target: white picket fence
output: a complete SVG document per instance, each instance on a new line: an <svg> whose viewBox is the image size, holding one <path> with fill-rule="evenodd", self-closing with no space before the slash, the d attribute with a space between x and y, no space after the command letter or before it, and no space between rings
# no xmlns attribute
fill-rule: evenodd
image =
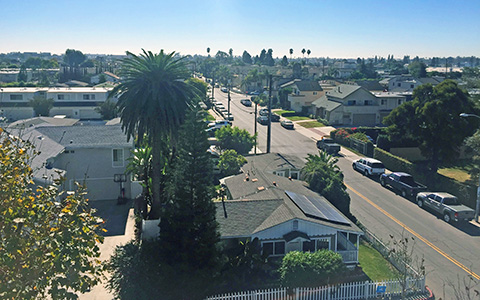
<svg viewBox="0 0 480 300"><path fill-rule="evenodd" d="M392 280L380 282L359 282L349 283L333 286L328 286L313 288L296 288L288 293L287 288L281 288L265 290L248 291L219 295L206 298L206 300L345 300L368 299L401 295L402 291L402 286L399 280ZM407 290L409 294L425 294L425 277L418 279L407 279Z"/></svg>

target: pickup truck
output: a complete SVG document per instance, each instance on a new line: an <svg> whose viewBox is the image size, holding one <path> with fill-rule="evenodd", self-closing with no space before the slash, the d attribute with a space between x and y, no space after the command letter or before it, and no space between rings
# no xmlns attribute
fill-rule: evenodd
<svg viewBox="0 0 480 300"><path fill-rule="evenodd" d="M417 203L420 208L429 208L439 214L443 216L444 221L448 223L453 220L457 222L462 221L469 221L473 219L475 214L474 210L466 206L459 203L458 198L450 194L442 192L423 192L416 195Z"/></svg>
<svg viewBox="0 0 480 300"><path fill-rule="evenodd" d="M317 148L318 148L328 153L333 155L337 155L341 148L341 146L333 141L331 138L321 138L323 139L317 141L316 144Z"/></svg>
<svg viewBox="0 0 480 300"><path fill-rule="evenodd" d="M401 172L395 172L388 174L380 174L380 182L383 187L390 186L395 190L399 192L402 196L406 198L410 198L410 197L414 198L419 192L426 191L426 186L423 185L414 181L413 177L409 174Z"/></svg>

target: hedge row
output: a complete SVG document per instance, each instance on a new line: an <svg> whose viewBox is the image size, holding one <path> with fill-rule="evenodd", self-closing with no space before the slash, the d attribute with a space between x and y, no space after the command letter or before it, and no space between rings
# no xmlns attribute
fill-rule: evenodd
<svg viewBox="0 0 480 300"><path fill-rule="evenodd" d="M476 200L476 187L458 182L452 179L437 173L435 180L435 186L429 188L435 191L444 191L457 196L462 204L466 205L472 208L475 208ZM416 166L409 161L400 157L393 155L386 151L379 148L374 148L374 158L382 161L386 168L393 171L404 172L409 173L421 182L425 180L425 172L417 171Z"/></svg>
<svg viewBox="0 0 480 300"><path fill-rule="evenodd" d="M393 171L403 172L410 173L410 174L414 173L414 165L409 161L400 157L394 155L384 150L377 147L377 148L374 149L374 158L379 160L382 161L386 168Z"/></svg>

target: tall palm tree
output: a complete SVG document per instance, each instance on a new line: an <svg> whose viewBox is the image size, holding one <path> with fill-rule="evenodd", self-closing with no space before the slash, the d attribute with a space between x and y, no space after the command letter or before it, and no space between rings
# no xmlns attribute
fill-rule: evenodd
<svg viewBox="0 0 480 300"><path fill-rule="evenodd" d="M301 52L302 52L303 58L304 56L306 51L304 47Z"/></svg>
<svg viewBox="0 0 480 300"><path fill-rule="evenodd" d="M119 95L117 104L122 126L129 138L135 137L140 145L145 139L152 148L152 206L149 218L158 218L160 214L161 202L161 181L163 168L162 161L162 147L167 140L174 140L178 129L184 120L186 112L196 99L197 89L185 81L190 75L185 62L182 58L175 57L175 52L167 54L162 50L157 54L142 49L143 53L137 55L127 52L128 57L122 60L122 66L121 70L122 82L112 91L112 95Z"/></svg>
<svg viewBox="0 0 480 300"><path fill-rule="evenodd" d="M291 60L292 58L293 52L293 48L290 48L289 52L290 54Z"/></svg>

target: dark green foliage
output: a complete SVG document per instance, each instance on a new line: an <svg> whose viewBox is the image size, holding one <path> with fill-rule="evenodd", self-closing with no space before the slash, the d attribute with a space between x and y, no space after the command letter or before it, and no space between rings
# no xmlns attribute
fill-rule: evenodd
<svg viewBox="0 0 480 300"><path fill-rule="evenodd" d="M52 98L47 98L39 96L34 96L34 98L30 100L29 99L29 104L34 110L36 116L49 116L50 111L53 107L54 101Z"/></svg>
<svg viewBox="0 0 480 300"><path fill-rule="evenodd" d="M414 100L404 103L392 111L384 120L385 124L389 126L388 131L391 140L411 140L416 142L422 153L429 161L430 172L436 174L439 162L442 161L446 162L457 157L458 148L466 137L472 135L478 120L466 120L458 115L463 112L475 112L475 105L466 92L459 88L456 82L450 80L446 80L435 87L429 84L423 85L415 89L413 93Z"/></svg>
<svg viewBox="0 0 480 300"><path fill-rule="evenodd" d="M247 162L245 158L241 155L238 154L235 150L231 149L223 152L220 157L218 165L220 172L223 176L228 176L238 174L240 170L241 166L242 166Z"/></svg>
<svg viewBox="0 0 480 300"><path fill-rule="evenodd" d="M78 67L86 60L86 56L80 51L72 49L67 49L63 57L63 61L68 65L74 68Z"/></svg>
<svg viewBox="0 0 480 300"><path fill-rule="evenodd" d="M346 191L346 187L343 182L343 174L335 163L339 160L322 151L319 151L319 155L315 155L309 154L307 158L307 162L302 171L302 176L309 185L312 190L322 195L347 217L351 217L350 210L350 197Z"/></svg>
<svg viewBox="0 0 480 300"><path fill-rule="evenodd" d="M170 274L167 279L170 283L172 299L202 299L210 286L218 268L218 256L217 243L220 239L217 230L218 225L215 219L215 206L212 200L213 194L212 175L213 167L210 155L207 151L209 147L205 125L200 114L194 111L188 113L188 116L180 132L178 143L178 155L171 170L167 187L168 199L163 209L160 225L160 251L163 262L163 268L167 268Z"/></svg>
<svg viewBox="0 0 480 300"><path fill-rule="evenodd" d="M290 288L297 287L316 287L329 284L334 284L338 282L346 272L346 268L343 262L341 255L333 251L327 250L321 250L312 253L295 251L287 253L283 259L282 264L279 270L282 284Z"/></svg>
<svg viewBox="0 0 480 300"><path fill-rule="evenodd" d="M17 79L18 82L27 82L28 79L27 74L26 68L23 64L22 67L20 69Z"/></svg>
<svg viewBox="0 0 480 300"><path fill-rule="evenodd" d="M286 55L284 55L281 61L281 65L283 66L287 66L288 64L288 60Z"/></svg>
<svg viewBox="0 0 480 300"><path fill-rule="evenodd" d="M384 164L386 169L393 170L400 172L405 172L411 174L413 173L414 169L414 165L409 161L400 157L394 155L388 152L377 147L377 148L374 149L374 158L380 160Z"/></svg>
<svg viewBox="0 0 480 300"><path fill-rule="evenodd" d="M237 127L226 126L216 131L215 136L217 140L217 145L220 149L224 150L231 149L235 150L238 154L247 154L252 148L255 144L255 136L250 135L248 131Z"/></svg>
<svg viewBox="0 0 480 300"><path fill-rule="evenodd" d="M267 256L261 254L261 248L257 238L252 241L248 240L236 243L232 242L226 245L223 251L224 259L223 267L220 276L220 280L216 289L216 293L224 293L265 288L276 280L275 273L271 268L272 263L267 261Z"/></svg>
<svg viewBox="0 0 480 300"><path fill-rule="evenodd" d="M426 66L427 67L425 63L419 61L415 61L408 65L408 70L411 75L417 78L422 78L427 76L426 70Z"/></svg>
<svg viewBox="0 0 480 300"><path fill-rule="evenodd" d="M107 287L114 294L116 299L126 300L131 299L145 300L161 298L163 282L161 280L165 275L161 266L161 260L158 249L159 245L158 241L145 241L140 244L131 241L123 246L117 246L107 265L107 267L111 274Z"/></svg>
<svg viewBox="0 0 480 300"><path fill-rule="evenodd" d="M242 61L246 64L252 64L252 58L250 54L245 50L243 53L242 57Z"/></svg>
<svg viewBox="0 0 480 300"><path fill-rule="evenodd" d="M117 109L116 103L114 103L111 99L107 99L109 100L103 102L96 107L95 106L95 111L101 114L103 120L110 120L117 117L118 112Z"/></svg>

